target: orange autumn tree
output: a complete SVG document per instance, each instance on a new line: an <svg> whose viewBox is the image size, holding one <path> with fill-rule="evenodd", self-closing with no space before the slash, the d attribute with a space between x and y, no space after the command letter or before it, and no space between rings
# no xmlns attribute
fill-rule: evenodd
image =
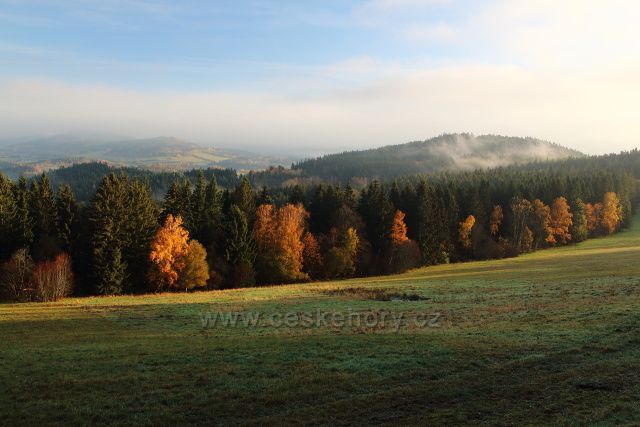
<svg viewBox="0 0 640 427"><path fill-rule="evenodd" d="M393 220L391 231L391 241L393 246L397 247L401 245L405 242L409 240L407 236L407 227L404 221L405 215L401 210L396 210Z"/></svg>
<svg viewBox="0 0 640 427"><path fill-rule="evenodd" d="M615 192L606 192L603 198L600 219L600 228L604 234L611 234L618 230L619 227L622 220L622 210L620 200Z"/></svg>
<svg viewBox="0 0 640 427"><path fill-rule="evenodd" d="M598 221L597 215L597 211L601 211L601 206L599 207L595 206L588 202L585 206L585 213L587 224L587 229L589 234L593 234L596 230Z"/></svg>
<svg viewBox="0 0 640 427"><path fill-rule="evenodd" d="M476 221L474 215L469 215L463 222L459 223L459 238L460 242L465 249L470 249L472 244L471 237L471 232L474 226Z"/></svg>
<svg viewBox="0 0 640 427"><path fill-rule="evenodd" d="M271 283L282 282L289 282L309 278L302 270L304 245L302 240L305 230L306 221L308 214L301 204L296 205L288 204L280 208L270 204L265 204L258 207L254 227L254 236L258 250L258 257L256 261L256 266L263 282Z"/></svg>
<svg viewBox="0 0 640 427"><path fill-rule="evenodd" d="M150 272L150 281L158 291L174 287L178 281L181 270L185 267L185 257L189 248L189 233L182 227L183 221L180 216L175 217L169 213L164 224L157 232L152 242L149 258L152 265Z"/></svg>
<svg viewBox="0 0 640 427"><path fill-rule="evenodd" d="M564 244L568 243L571 239L570 229L573 224L573 215L570 211L570 207L565 197L557 197L554 201L550 209L549 222L549 234L546 241L551 244L555 244L557 243Z"/></svg>
<svg viewBox="0 0 640 427"><path fill-rule="evenodd" d="M502 207L499 205L495 205L491 213L490 218L490 222L489 227L491 235L496 236L498 233L504 217Z"/></svg>
<svg viewBox="0 0 640 427"><path fill-rule="evenodd" d="M391 244L391 250L389 254L388 261L387 272L392 273L399 273L415 267L419 265L421 258L420 250L415 241L411 240L407 235L407 227L404 219L406 214L400 210L396 210L392 223L390 236Z"/></svg>

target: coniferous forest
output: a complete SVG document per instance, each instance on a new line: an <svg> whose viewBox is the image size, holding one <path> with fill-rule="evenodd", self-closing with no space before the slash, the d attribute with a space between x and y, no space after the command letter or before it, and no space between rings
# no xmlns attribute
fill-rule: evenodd
<svg viewBox="0 0 640 427"><path fill-rule="evenodd" d="M240 177L230 170L193 171L185 174L154 174L124 169L114 170L97 163L64 170L66 184L52 183L47 173L29 180L23 178L13 181L0 175L0 259L0 287L4 300L54 300L67 295L109 295L202 289L216 289L398 273L419 266L518 256L523 253L582 241L589 238L611 234L628 225L639 199L640 155L637 150L618 154L466 172L408 176L381 182L375 180L359 188L328 183L260 186L256 173ZM99 176L95 191L84 185ZM157 191L162 185L169 188L159 197ZM60 171L52 173L60 180Z"/></svg>

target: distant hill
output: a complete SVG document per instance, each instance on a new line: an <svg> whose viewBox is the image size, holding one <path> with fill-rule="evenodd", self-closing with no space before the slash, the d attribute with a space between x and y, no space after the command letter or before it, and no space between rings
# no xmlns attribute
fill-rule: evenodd
<svg viewBox="0 0 640 427"><path fill-rule="evenodd" d="M32 167L30 169L43 169L36 166L46 162L47 168L75 163L93 161L104 161L121 166L134 166L152 170L182 170L211 167L232 168L240 170L260 170L272 165L289 165L295 158L278 158L240 151L207 147L172 137L159 137L143 139L109 140L73 136L59 135L4 146L0 148L0 161Z"/></svg>
<svg viewBox="0 0 640 427"><path fill-rule="evenodd" d="M360 151L353 151L327 155L298 162L293 167L302 171L308 176L345 181L358 178L388 178L414 174L459 170L470 170L538 161L557 160L572 157L583 157L583 153L553 143L537 139L500 136L496 135L448 134L424 141L413 142Z"/></svg>

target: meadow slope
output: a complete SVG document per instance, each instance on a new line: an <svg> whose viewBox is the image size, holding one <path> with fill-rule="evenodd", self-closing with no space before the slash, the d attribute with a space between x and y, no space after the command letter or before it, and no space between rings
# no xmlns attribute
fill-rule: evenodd
<svg viewBox="0 0 640 427"><path fill-rule="evenodd" d="M634 227L615 236L505 260L448 265L419 269L402 275L322 283L197 293L141 296L74 298L47 304L0 304L0 421L1 425L92 423L127 424L223 423L228 424L358 424L387 423L422 424L428 422L501 424L640 424L640 218L636 218ZM318 313L362 313L405 317L398 328L389 323L278 327L270 320L287 313ZM260 313L257 326L211 324L203 328L202 316L222 312ZM421 326L410 320L420 314L431 323Z"/></svg>

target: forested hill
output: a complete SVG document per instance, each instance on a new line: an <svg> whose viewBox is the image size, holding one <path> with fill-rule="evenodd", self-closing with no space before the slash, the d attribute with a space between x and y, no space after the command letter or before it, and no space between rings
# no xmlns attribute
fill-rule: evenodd
<svg viewBox="0 0 640 427"><path fill-rule="evenodd" d="M380 179L416 174L458 170L471 170L538 161L557 160L572 157L583 157L582 153L553 143L537 139L488 135L475 136L471 134L447 134L424 141L414 142L360 151L353 151L327 155L318 158L305 160L293 165L293 169L300 169L308 176L337 180L344 182L359 178Z"/></svg>

